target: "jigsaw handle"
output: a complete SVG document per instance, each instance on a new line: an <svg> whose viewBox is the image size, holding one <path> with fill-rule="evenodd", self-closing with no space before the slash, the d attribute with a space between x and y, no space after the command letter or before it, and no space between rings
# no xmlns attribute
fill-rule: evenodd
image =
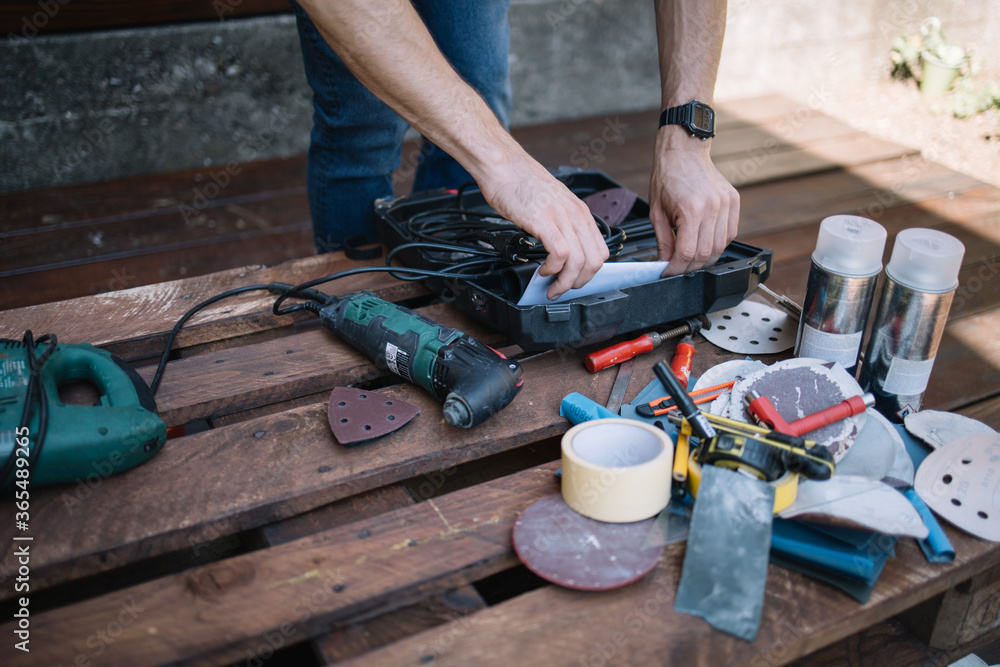
<svg viewBox="0 0 1000 667"><path fill-rule="evenodd" d="M129 366L116 356L87 344L78 345L60 345L57 352L49 361L44 381L53 396L58 395L58 387L71 382L87 381L93 384L101 394L101 406L116 407L139 406L156 413L155 402L144 380Z"/></svg>

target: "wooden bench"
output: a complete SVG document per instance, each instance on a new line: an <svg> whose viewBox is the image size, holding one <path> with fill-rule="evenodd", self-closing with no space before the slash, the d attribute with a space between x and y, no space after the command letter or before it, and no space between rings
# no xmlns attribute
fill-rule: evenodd
<svg viewBox="0 0 1000 667"><path fill-rule="evenodd" d="M700 619L672 611L684 545L670 546L653 574L617 592L590 594L549 586L521 568L509 545L513 520L532 501L557 491L558 440L569 424L557 414L560 398L573 390L606 402L615 373L588 374L578 353L527 357L524 390L501 414L469 432L444 425L438 404L420 390L379 373L366 359L302 316L274 318L266 295L244 294L209 307L182 331L156 400L167 425L188 427L151 461L126 473L32 492L31 654L0 648L11 664L309 664L314 661L359 664L787 664L942 664L974 649L995 656L1000 548L947 527L958 556L953 564L928 564L912 540L902 540L867 605L794 572L770 566L762 629L752 644L715 631ZM92 342L131 360L147 380L172 324L192 304L231 287L273 281L294 283L360 264L337 254L311 257L300 159L250 166L208 213L234 225L196 239L186 236L176 202L155 205L157 194L188 191L195 171L170 177L9 196L0 200L1 303L21 305L0 312L0 336L18 338L25 329L57 333L61 342ZM800 302L819 220L846 211L875 218L893 234L906 227L933 226L957 235L968 247L960 288L926 398L926 408L954 410L1000 427L1000 356L991 327L1000 315L1000 294L994 274L1000 190L921 159L913 151L872 139L805 107L774 97L721 105L722 129L712 148L722 169L742 185L741 238L776 251L770 286ZM605 118L523 130L517 136L547 165L558 166L593 145L592 165L644 193L655 123L639 114L620 117L623 141L596 151ZM360 447L346 449L335 442L325 418L330 387L348 384L372 388L419 405L422 415L396 434ZM328 286L339 294L368 288L388 299L425 303L418 311L500 347L505 340L428 296L421 286L362 275ZM243 212L225 219L228 206L242 206L270 221L256 241L232 231ZM13 614L16 561L11 546L4 550L0 607ZM699 339L693 367L696 374L731 356ZM626 400L652 379L651 366L662 354L639 358ZM102 232L107 250L85 255L64 239ZM299 258L234 267L253 248ZM105 290L105 275L119 262L136 283ZM892 618L910 609L909 627L940 648L930 648ZM59 261L33 264L21 257L42 257L58 238ZM13 519L0 527L0 540L12 545ZM138 220L161 220L139 232ZM274 251L276 238L296 239ZM0 635L13 637L9 621Z"/></svg>

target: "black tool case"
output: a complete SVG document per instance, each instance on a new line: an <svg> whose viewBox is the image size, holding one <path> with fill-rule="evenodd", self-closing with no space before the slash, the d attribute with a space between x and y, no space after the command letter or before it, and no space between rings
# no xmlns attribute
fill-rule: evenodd
<svg viewBox="0 0 1000 667"><path fill-rule="evenodd" d="M527 306L516 305L522 291L538 264L533 263L501 267L487 277L474 280L428 279L427 285L444 298L453 298L458 309L508 336L527 352L566 347L577 348L606 340L618 334L645 331L700 314L730 308L740 303L769 277L773 252L736 241L730 244L713 267L618 290L582 297L561 303ZM384 242L391 248L417 240L406 225L412 216L441 209L493 212L477 187L456 190L435 190L379 200L375 204L379 231ZM649 219L649 203L638 197L620 226L629 230L627 240L614 261L656 260L656 245ZM596 192L622 187L602 172L562 168L553 174L582 199ZM446 269L462 259L460 254L414 248L401 251L397 255L407 267L436 270Z"/></svg>

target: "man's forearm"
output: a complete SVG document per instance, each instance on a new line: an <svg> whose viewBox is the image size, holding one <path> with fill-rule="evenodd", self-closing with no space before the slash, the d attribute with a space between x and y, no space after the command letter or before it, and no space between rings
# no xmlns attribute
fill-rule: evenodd
<svg viewBox="0 0 1000 667"><path fill-rule="evenodd" d="M454 157L477 178L506 159L505 151L518 151L519 147L510 137L481 96L458 75L442 54L409 0L301 0L301 4L327 42L341 58L359 81L421 133Z"/></svg>
<svg viewBox="0 0 1000 667"><path fill-rule="evenodd" d="M661 79L661 109L684 104L695 99L711 104L720 58L725 28L726 0L656 0L656 19Z"/></svg>
<svg viewBox="0 0 1000 667"><path fill-rule="evenodd" d="M739 212L739 195L710 160L710 142L692 137L683 126L670 123L657 131L650 188L650 218L656 233L660 257L671 260L666 273L679 274L714 264L737 232ZM696 99L711 105L725 29L726 0L657 0L656 11L661 80L661 109L679 106Z"/></svg>
<svg viewBox="0 0 1000 667"><path fill-rule="evenodd" d="M533 158L509 135L480 95L458 75L444 57L409 0L300 0L319 32L361 83L425 136L463 165L478 183L487 202L503 217L542 241L548 255L541 274L557 276L547 292L552 300L573 287L582 287L609 256L608 248L587 206Z"/></svg>

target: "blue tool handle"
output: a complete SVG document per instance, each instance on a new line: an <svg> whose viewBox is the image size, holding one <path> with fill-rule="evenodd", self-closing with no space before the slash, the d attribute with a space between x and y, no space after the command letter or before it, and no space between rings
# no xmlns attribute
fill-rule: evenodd
<svg viewBox="0 0 1000 667"><path fill-rule="evenodd" d="M590 420L604 418L615 418L619 416L605 407L578 393L574 392L564 397L560 407L560 414L574 424L578 424Z"/></svg>

